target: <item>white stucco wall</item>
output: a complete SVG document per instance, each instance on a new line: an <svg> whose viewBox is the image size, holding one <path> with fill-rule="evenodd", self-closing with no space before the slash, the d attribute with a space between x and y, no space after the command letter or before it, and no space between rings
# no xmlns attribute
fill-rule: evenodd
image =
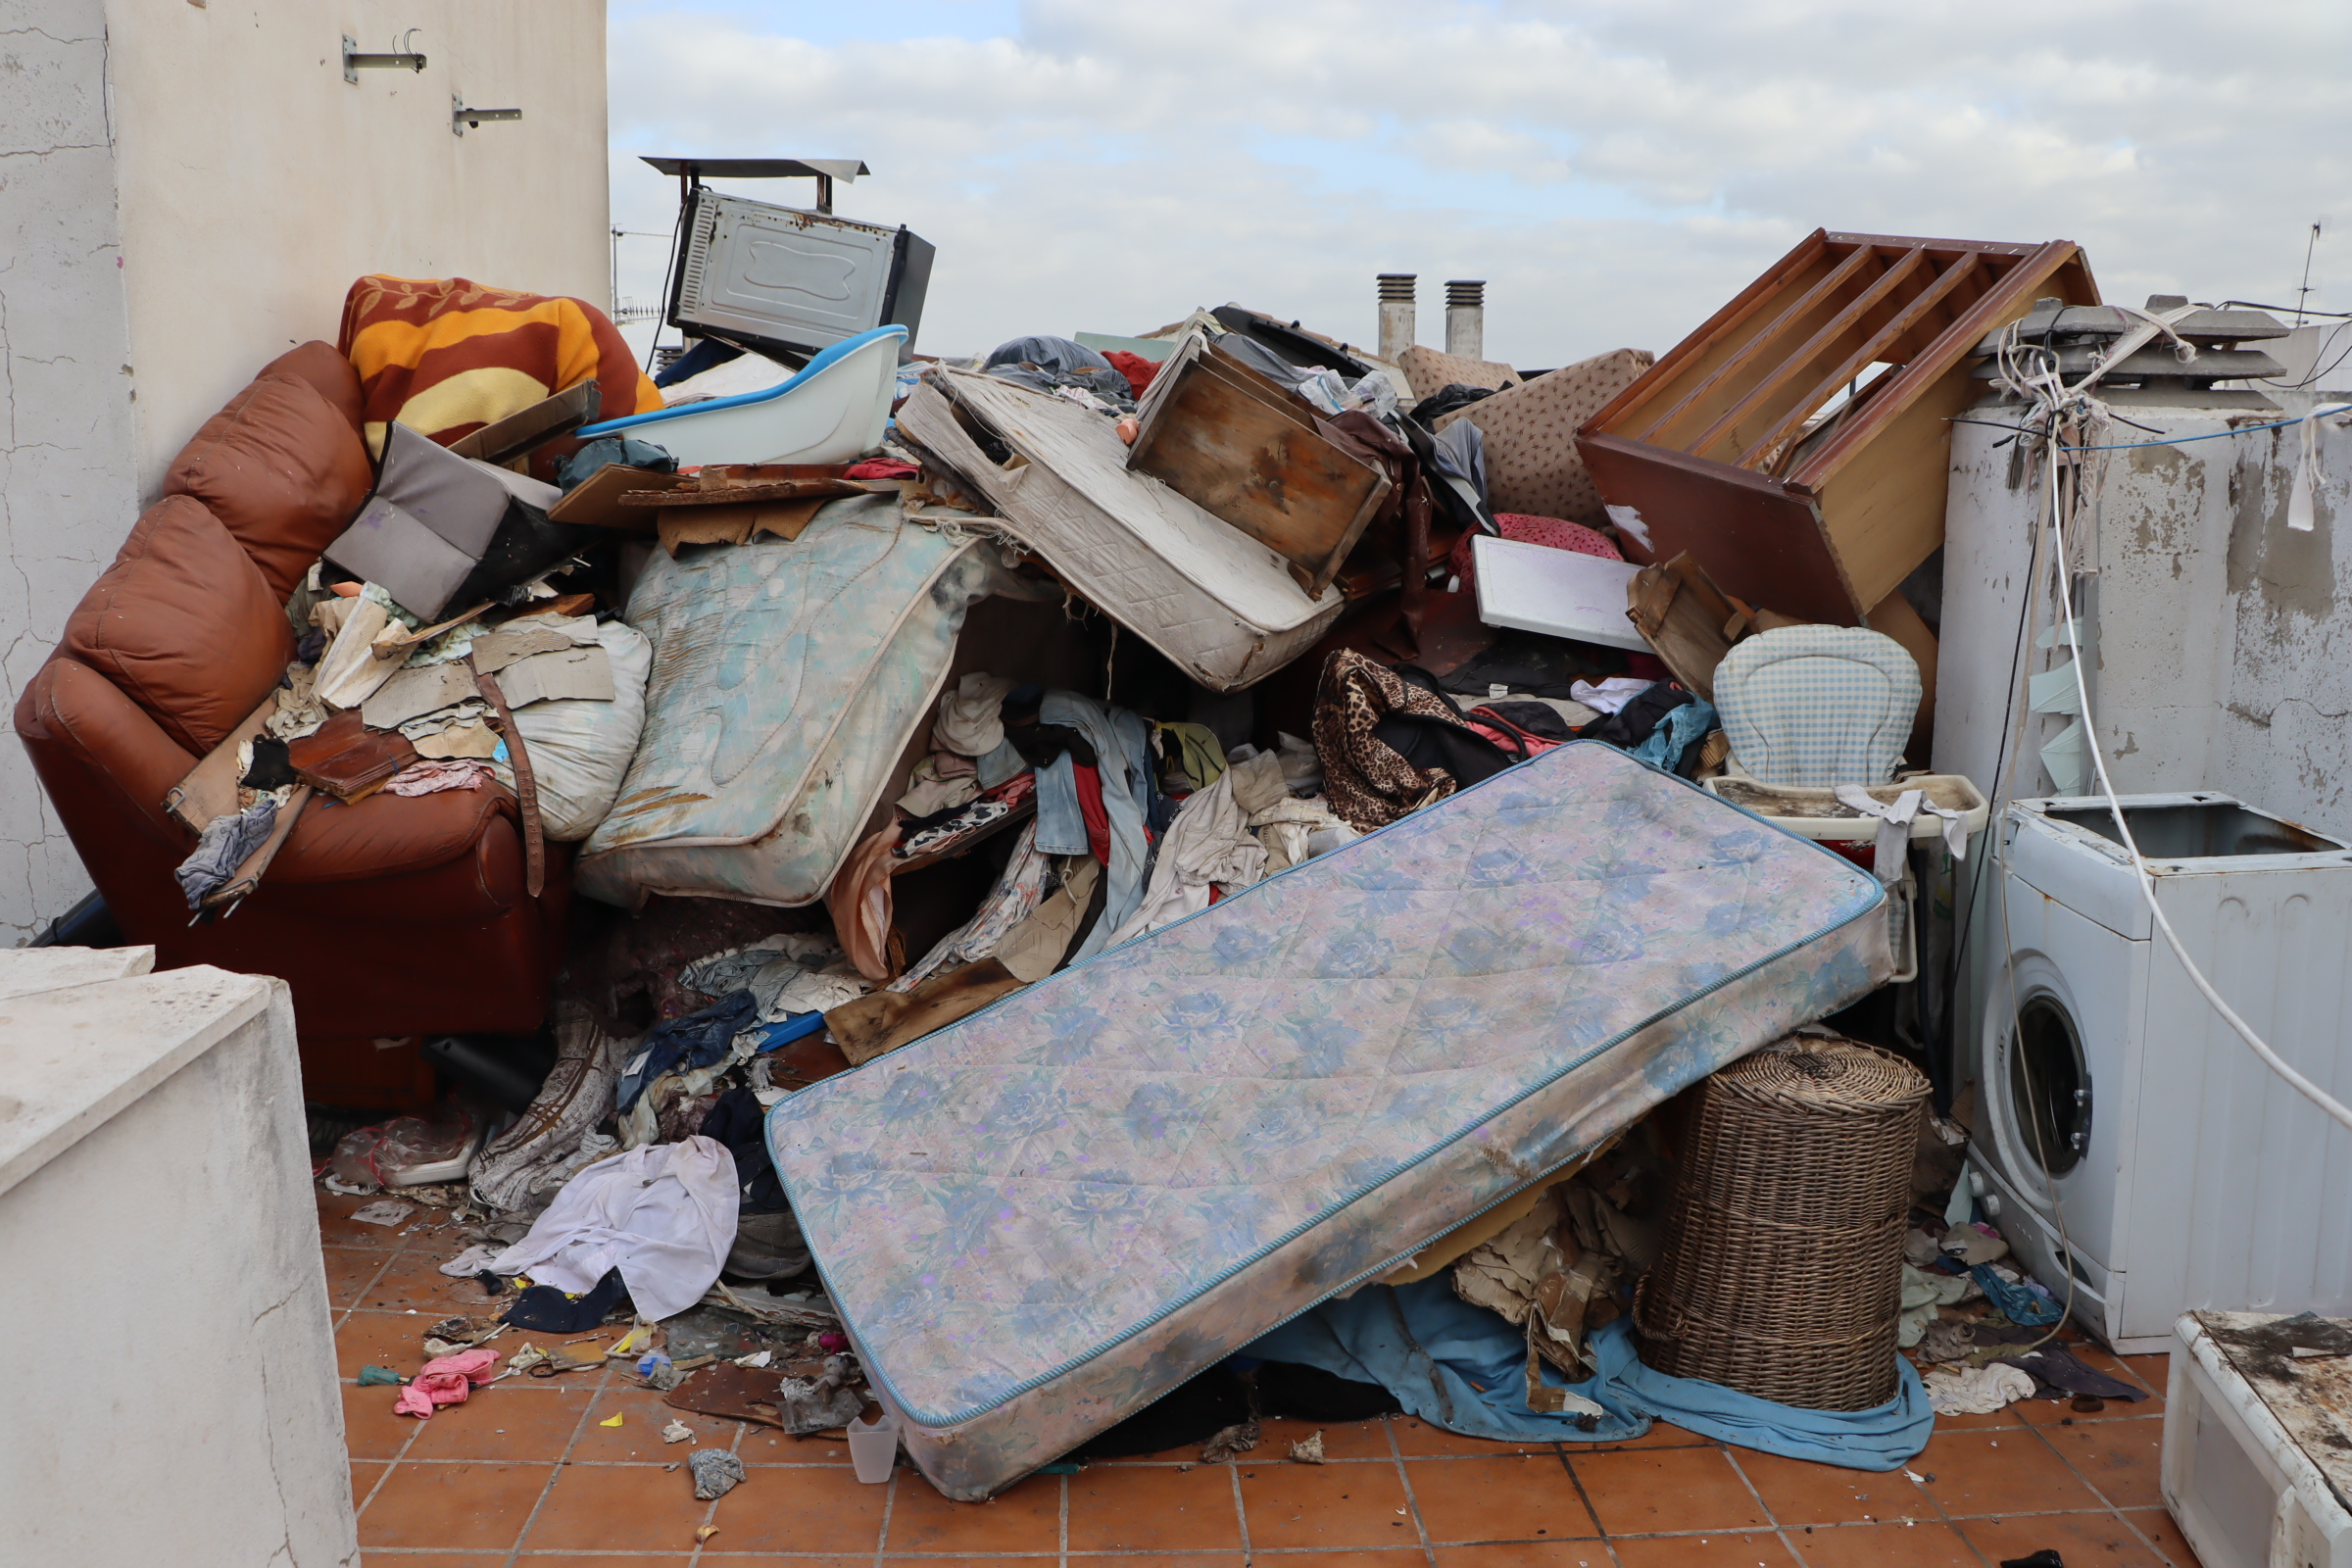
<svg viewBox="0 0 2352 1568"><path fill-rule="evenodd" d="M266 361L302 340L334 338L347 286L364 272L447 276L610 303L604 0L109 0L108 10L128 316L139 396L138 483L150 495L179 445ZM365 51L385 52L411 26L426 71L363 70L356 84L343 80L338 40L348 31ZM452 93L475 107L521 108L525 119L450 133Z"/></svg>
<svg viewBox="0 0 2352 1568"><path fill-rule="evenodd" d="M334 339L347 286L363 272L451 276L610 303L603 0L0 0L0 535L13 569L0 573L0 676L10 705L56 642L72 607L109 562L180 445L269 359L309 338ZM0 744L0 946L25 938L89 888L16 744ZM365 51L384 52L411 26L428 69L342 74L339 40L348 31ZM521 108L525 119L450 133L452 93L476 107Z"/></svg>

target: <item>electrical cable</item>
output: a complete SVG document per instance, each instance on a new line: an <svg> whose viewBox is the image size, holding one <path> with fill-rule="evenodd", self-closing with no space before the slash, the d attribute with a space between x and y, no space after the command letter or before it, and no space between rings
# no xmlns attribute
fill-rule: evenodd
<svg viewBox="0 0 2352 1568"><path fill-rule="evenodd" d="M2352 319L2352 312L2337 312L2322 311L2306 307L2288 307L2233 299L2223 301L2212 309L2226 309L2239 307L2274 312L2299 312L2304 315L2336 318Z"/></svg>
<svg viewBox="0 0 2352 1568"><path fill-rule="evenodd" d="M2110 452L2184 444L2299 425L2309 418L2352 407L2340 405L2320 405L2309 414L2292 418L2196 435L2174 437L2156 441L2099 445L2064 445L2059 449L2070 452ZM2011 425L2002 422L1952 416L1946 422L1978 424L2010 430L2021 435L2040 435L2039 431L2028 425Z"/></svg>
<svg viewBox="0 0 2352 1568"><path fill-rule="evenodd" d="M682 202L677 216L673 220L670 249L665 264L659 310L665 316L669 304L671 284L677 262L679 249L678 241L687 214L686 205ZM647 375L652 375L660 340L662 321L662 316L657 316L655 330L650 336L644 370Z"/></svg>

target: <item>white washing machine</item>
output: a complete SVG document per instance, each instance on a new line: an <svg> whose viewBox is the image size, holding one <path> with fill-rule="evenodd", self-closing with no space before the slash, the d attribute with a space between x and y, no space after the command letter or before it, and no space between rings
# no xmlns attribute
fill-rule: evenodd
<svg viewBox="0 0 2352 1568"><path fill-rule="evenodd" d="M1969 1160L1973 1191L2028 1268L2064 1299L2071 1250L2077 1317L2124 1353L2166 1348L2176 1320L2186 1309L2352 1312L2352 1137L2269 1070L2200 997L2152 921L2103 798L2013 802L2001 826L2000 897L1981 900L1972 939L1990 956L1971 1059L1978 1099ZM2352 1101L2352 847L2210 792L2122 798L2169 920L2215 988L2289 1062L2339 1101Z"/></svg>

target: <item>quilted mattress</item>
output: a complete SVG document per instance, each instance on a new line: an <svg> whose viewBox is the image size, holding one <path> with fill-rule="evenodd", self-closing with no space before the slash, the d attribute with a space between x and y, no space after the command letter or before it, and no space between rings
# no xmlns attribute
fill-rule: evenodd
<svg viewBox="0 0 2352 1568"><path fill-rule="evenodd" d="M889 771L917 727L928 723L969 605L989 592L993 550L971 536L903 521L896 500L870 495L828 503L794 541L763 534L736 547L691 549L678 560L657 550L630 596L626 617L654 647L645 727L612 809L584 845L574 870L578 890L605 902L635 908L648 894L719 897L791 906L821 899L892 779Z"/></svg>
<svg viewBox="0 0 2352 1568"><path fill-rule="evenodd" d="M907 1451L943 1494L965 1500L989 1495L1305 1308L1379 1274L1431 1240L1555 1170L1708 1072L1861 997L1889 973L1886 904L1876 881L1851 863L1598 742L1567 745L1187 918L1078 964L901 1051L779 1102L768 1118L769 1147L826 1287L873 1379L905 1418Z"/></svg>

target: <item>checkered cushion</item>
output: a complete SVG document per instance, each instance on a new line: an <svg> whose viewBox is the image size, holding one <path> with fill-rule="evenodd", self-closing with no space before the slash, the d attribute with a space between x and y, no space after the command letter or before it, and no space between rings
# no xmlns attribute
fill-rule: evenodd
<svg viewBox="0 0 2352 1568"><path fill-rule="evenodd" d="M1737 644L1724 658L1714 676L1714 699L1735 759L1751 776L1769 783L1812 787L1881 783L1892 777L1923 693L1915 660L1894 640L1869 629L1806 624L1768 631Z"/></svg>

